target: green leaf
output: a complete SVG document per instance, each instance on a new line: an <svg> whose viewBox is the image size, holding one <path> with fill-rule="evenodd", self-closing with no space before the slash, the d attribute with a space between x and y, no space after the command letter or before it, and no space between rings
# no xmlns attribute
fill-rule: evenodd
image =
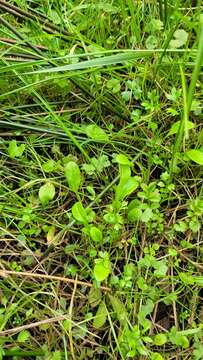
<svg viewBox="0 0 203 360"><path fill-rule="evenodd" d="M150 359L153 360L164 360L164 359L161 354L157 353L158 352L154 352L152 353L151 354Z"/></svg>
<svg viewBox="0 0 203 360"><path fill-rule="evenodd" d="M88 137L95 140L102 141L108 141L109 139L109 138L105 131L101 128L95 124L91 124L93 125L88 125L85 129L85 131Z"/></svg>
<svg viewBox="0 0 203 360"><path fill-rule="evenodd" d="M138 319L142 326L143 326L144 330L145 331L149 329L151 325L151 323L147 318L146 320L146 316L150 314L153 310L154 306L154 304L151 299L148 299L146 303L146 304L141 306L141 309L138 315Z"/></svg>
<svg viewBox="0 0 203 360"><path fill-rule="evenodd" d="M81 176L79 167L76 162L72 161L70 161L65 165L64 170L65 176L69 186L70 190L74 192L75 193L77 193L81 183Z"/></svg>
<svg viewBox="0 0 203 360"><path fill-rule="evenodd" d="M17 341L21 343L22 343L26 342L29 338L30 336L30 332L28 330L24 330L22 331L18 334Z"/></svg>
<svg viewBox="0 0 203 360"><path fill-rule="evenodd" d="M203 152L199 150L193 149L188 151L187 150L186 154L190 160L191 160L200 165L203 165Z"/></svg>
<svg viewBox="0 0 203 360"><path fill-rule="evenodd" d="M146 43L146 48L150 50L155 49L157 46L158 48L158 41L157 37L153 35L149 35L146 40L145 45Z"/></svg>
<svg viewBox="0 0 203 360"><path fill-rule="evenodd" d="M56 170L57 166L57 163L52 159L49 160L42 165L43 170L47 173L54 172L52 171Z"/></svg>
<svg viewBox="0 0 203 360"><path fill-rule="evenodd" d="M102 293L100 289L98 288L96 288L92 287L89 292L88 297L88 301L91 307L94 308L96 306L100 303L102 297Z"/></svg>
<svg viewBox="0 0 203 360"><path fill-rule="evenodd" d="M139 185L139 182L137 177L131 177L126 181L121 181L117 187L116 190L115 196L117 201L121 201L126 197L128 196L136 190Z"/></svg>
<svg viewBox="0 0 203 360"><path fill-rule="evenodd" d="M119 164L124 165L129 165L130 167L131 163L126 155L121 154L117 154L119 155L116 155L115 161Z"/></svg>
<svg viewBox="0 0 203 360"><path fill-rule="evenodd" d="M136 222L141 219L142 215L142 210L139 208L134 208L128 212L128 218L130 222Z"/></svg>
<svg viewBox="0 0 203 360"><path fill-rule="evenodd" d="M118 79L114 78L107 81L107 88L113 91L111 92L113 93L117 93L119 92L121 88L120 81Z"/></svg>
<svg viewBox="0 0 203 360"><path fill-rule="evenodd" d="M81 202L77 202L73 205L72 209L72 213L74 218L79 222L84 223L82 224L87 224L88 222L88 218L86 210L83 206Z"/></svg>
<svg viewBox="0 0 203 360"><path fill-rule="evenodd" d="M178 121L174 123L171 127L171 128L168 133L167 136L170 136L174 134L177 134L180 128L181 121ZM193 122L189 121L187 121L187 130L190 130L194 128L195 126Z"/></svg>
<svg viewBox="0 0 203 360"><path fill-rule="evenodd" d="M158 346L160 346L164 345L167 341L167 336L164 334L157 334L156 336L155 334L154 340L154 344Z"/></svg>
<svg viewBox="0 0 203 360"><path fill-rule="evenodd" d="M127 312L124 305L117 296L109 295L109 298L113 309L117 317L117 318L121 324L125 324L127 321Z"/></svg>
<svg viewBox="0 0 203 360"><path fill-rule="evenodd" d="M47 183L40 187L39 192L39 198L42 204L42 205L46 205L54 198L55 194L55 187L52 183L48 182Z"/></svg>
<svg viewBox="0 0 203 360"><path fill-rule="evenodd" d="M169 340L170 340L172 344L179 346L181 346L183 348L187 348L189 347L189 343L188 338L184 335L181 334L181 332L178 332L175 326L173 326L170 331L169 336Z"/></svg>
<svg viewBox="0 0 203 360"><path fill-rule="evenodd" d="M8 153L11 158L20 157L22 156L25 149L25 145L23 144L19 145L18 147L17 142L16 140L13 140L9 142L8 151Z"/></svg>
<svg viewBox="0 0 203 360"><path fill-rule="evenodd" d="M97 259L95 260L94 273L95 279L100 282L106 279L109 275L111 271L111 265L109 259L105 258L106 259Z"/></svg>
<svg viewBox="0 0 203 360"><path fill-rule="evenodd" d="M97 329L100 329L105 323L107 318L107 314L106 307L104 303L105 302L101 302L96 313L93 323L93 327Z"/></svg>
<svg viewBox="0 0 203 360"><path fill-rule="evenodd" d="M176 30L174 34L174 39L170 41L170 47L173 48L179 48L183 46L185 44L186 44L188 38L188 34L185 30L181 29L177 30Z"/></svg>
<svg viewBox="0 0 203 360"><path fill-rule="evenodd" d="M102 231L98 228L94 226L93 225L90 229L90 234L91 238L94 242L101 243L103 239L103 236Z"/></svg>
<svg viewBox="0 0 203 360"><path fill-rule="evenodd" d="M138 51L134 50L130 52L117 54L108 56L104 56L100 58L97 58L89 60L81 61L78 63L69 64L65 65L48 68L41 70L34 71L28 73L49 73L63 71L68 71L86 69L90 69L94 67L101 67L109 65L112 65L141 58L151 56L153 53L153 51L145 51L147 50L140 51L140 48ZM72 59L72 55L71 54L70 59ZM102 51L101 54L102 56ZM68 56L67 59L68 61Z"/></svg>

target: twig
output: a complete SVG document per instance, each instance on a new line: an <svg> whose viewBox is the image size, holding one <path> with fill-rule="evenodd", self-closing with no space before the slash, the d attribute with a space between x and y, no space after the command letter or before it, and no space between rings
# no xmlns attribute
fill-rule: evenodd
<svg viewBox="0 0 203 360"><path fill-rule="evenodd" d="M6 277L10 275L14 275L20 277L28 277L42 279L49 280L53 280L60 281L66 283L74 284L74 286L76 282L79 286L80 285L88 287L93 287L93 284L89 282L85 282L78 280L53 275L43 274L28 272L20 272L9 270L0 270L0 276L5 277ZM100 289L106 291L111 292L111 289L107 287L101 286Z"/></svg>
<svg viewBox="0 0 203 360"><path fill-rule="evenodd" d="M32 323L20 326L10 329L2 331L0 331L0 336L3 336L13 334L21 331L27 329L29 329L40 326L44 324L46 324L61 321L67 319L67 315L61 315L59 316L47 319L42 320L37 322Z"/></svg>

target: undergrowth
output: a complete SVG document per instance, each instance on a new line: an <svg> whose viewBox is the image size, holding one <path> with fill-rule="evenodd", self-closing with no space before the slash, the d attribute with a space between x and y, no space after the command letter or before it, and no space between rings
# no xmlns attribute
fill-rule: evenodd
<svg viewBox="0 0 203 360"><path fill-rule="evenodd" d="M202 226L203 204L202 171L203 159L202 96L203 22L201 1L135 1L131 0L93 1L6 1L0 0L0 40L1 46L0 69L1 106L0 117L0 256L0 359L72 360L93 359L190 359L199 360L203 358L203 311L202 302L203 270Z"/></svg>

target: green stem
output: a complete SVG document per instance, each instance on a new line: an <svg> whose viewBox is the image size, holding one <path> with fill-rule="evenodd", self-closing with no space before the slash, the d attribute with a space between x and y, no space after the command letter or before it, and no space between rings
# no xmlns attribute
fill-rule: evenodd
<svg viewBox="0 0 203 360"><path fill-rule="evenodd" d="M199 38L197 55L195 65L193 72L191 81L189 86L188 97L187 102L188 100L188 115L190 112L191 108L195 90L196 84L197 81L199 76L201 67L203 60L203 13L200 17L200 34Z"/></svg>

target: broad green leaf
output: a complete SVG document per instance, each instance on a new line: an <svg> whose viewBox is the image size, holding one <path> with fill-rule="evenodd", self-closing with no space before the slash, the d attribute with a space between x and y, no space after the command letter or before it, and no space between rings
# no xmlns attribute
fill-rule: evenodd
<svg viewBox="0 0 203 360"><path fill-rule="evenodd" d="M96 313L93 323L93 327L97 329L100 329L105 323L107 318L107 314L106 307L104 303L105 302L101 302Z"/></svg>
<svg viewBox="0 0 203 360"><path fill-rule="evenodd" d="M156 336L155 334L154 340L154 344L158 346L160 346L164 345L167 341L167 336L164 334L157 334Z"/></svg>
<svg viewBox="0 0 203 360"><path fill-rule="evenodd" d="M185 30L181 29L177 30L176 30L174 34L174 40L173 38L170 42L170 47L173 48L179 48L183 46L185 44L186 44L188 38L188 34Z"/></svg>
<svg viewBox="0 0 203 360"><path fill-rule="evenodd" d="M127 321L127 312L124 305L118 297L111 295L109 295L109 298L113 309L117 317L117 318L121 324L125 324Z"/></svg>
<svg viewBox="0 0 203 360"><path fill-rule="evenodd" d="M180 128L181 121L178 121L174 123L171 127L171 128L168 133L167 136L170 136L174 134L177 134ZM195 126L193 122L189 121L187 121L187 130L190 130L194 128Z"/></svg>
<svg viewBox="0 0 203 360"><path fill-rule="evenodd" d="M22 331L18 334L17 341L21 343L22 343L26 342L29 338L30 336L30 332L28 330L24 330Z"/></svg>
<svg viewBox="0 0 203 360"><path fill-rule="evenodd" d="M131 177L126 181L121 181L117 187L116 190L116 200L121 201L126 197L128 196L136 190L139 185L138 178L136 177Z"/></svg>
<svg viewBox="0 0 203 360"><path fill-rule="evenodd" d="M42 204L42 205L46 205L54 198L55 194L55 187L51 182L47 182L42 186L40 187L39 192L39 198Z"/></svg>
<svg viewBox="0 0 203 360"><path fill-rule="evenodd" d="M190 160L191 160L200 165L203 165L203 152L199 150L193 149L188 151L187 150L186 154Z"/></svg>
<svg viewBox="0 0 203 360"><path fill-rule="evenodd" d="M8 151L8 153L11 158L20 157L22 156L25 149L25 145L23 144L22 144L18 146L18 145L16 140L13 140L9 142Z"/></svg>
<svg viewBox="0 0 203 360"><path fill-rule="evenodd" d="M103 239L103 236L102 231L98 228L94 226L93 225L90 229L90 234L91 238L94 242L101 243Z"/></svg>
<svg viewBox="0 0 203 360"><path fill-rule="evenodd" d="M94 273L95 279L100 282L104 280L109 276L111 269L111 265L109 259L97 259L95 260Z"/></svg>
<svg viewBox="0 0 203 360"><path fill-rule="evenodd" d="M92 125L88 125L85 129L85 131L88 137L95 140L102 141L108 141L109 139L109 138L105 131L101 128L95 124L90 124Z"/></svg>
<svg viewBox="0 0 203 360"><path fill-rule="evenodd" d="M89 292L88 297L88 301L91 307L94 308L96 306L100 303L102 297L102 293L100 289L98 288L96 288L92 287Z"/></svg>
<svg viewBox="0 0 203 360"><path fill-rule="evenodd" d="M74 192L75 193L77 193L81 183L81 176L79 167L76 162L72 161L70 161L65 165L64 170L65 176L69 186L70 190Z"/></svg>
<svg viewBox="0 0 203 360"><path fill-rule="evenodd" d="M83 206L81 202L78 202L74 204L72 208L72 212L73 216L75 219L76 220L84 224L87 224L88 223L88 219L86 210Z"/></svg>

